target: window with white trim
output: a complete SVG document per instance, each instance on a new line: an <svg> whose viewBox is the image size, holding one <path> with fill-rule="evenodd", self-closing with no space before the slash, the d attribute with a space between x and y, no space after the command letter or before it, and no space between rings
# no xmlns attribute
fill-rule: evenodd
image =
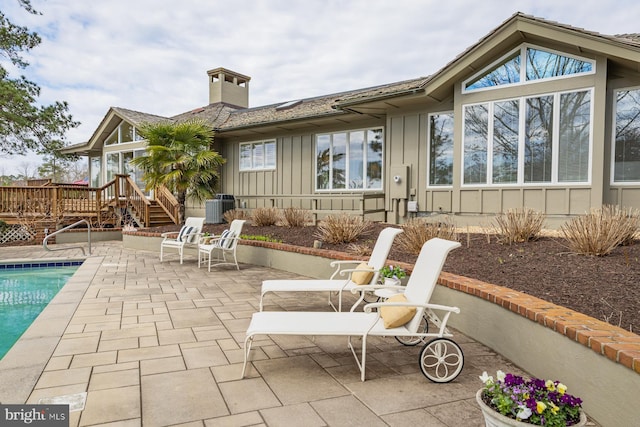
<svg viewBox="0 0 640 427"><path fill-rule="evenodd" d="M463 83L463 92L491 89L508 85L524 84L529 82L591 73L595 72L595 62L592 60L544 49L524 43L517 49L509 53Z"/></svg>
<svg viewBox="0 0 640 427"><path fill-rule="evenodd" d="M122 121L106 139L105 138L104 145L123 144L143 140L142 136L138 132L137 128L125 121Z"/></svg>
<svg viewBox="0 0 640 427"><path fill-rule="evenodd" d="M275 169L276 167L276 142L272 140L267 141L262 141L240 144L239 149L240 149L239 166L240 171Z"/></svg>
<svg viewBox="0 0 640 427"><path fill-rule="evenodd" d="M592 89L578 91L558 93L490 102L464 106L463 165L463 185L550 183L588 183L591 165Z"/></svg>
<svg viewBox="0 0 640 427"><path fill-rule="evenodd" d="M429 131L428 152L428 186L450 186L453 182L453 140L454 118L453 112L430 114L428 118Z"/></svg>
<svg viewBox="0 0 640 427"><path fill-rule="evenodd" d="M619 90L615 92L615 104L614 108L615 114L615 133L613 137L613 155L612 157L613 183L627 183L631 182L636 183L640 182L640 88L630 89Z"/></svg>
<svg viewBox="0 0 640 427"><path fill-rule="evenodd" d="M316 135L316 190L382 190L382 157L384 145L383 128L373 128L358 130Z"/></svg>

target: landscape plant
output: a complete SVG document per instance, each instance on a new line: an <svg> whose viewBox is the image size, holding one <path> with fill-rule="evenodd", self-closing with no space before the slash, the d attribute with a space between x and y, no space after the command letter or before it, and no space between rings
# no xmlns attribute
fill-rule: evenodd
<svg viewBox="0 0 640 427"><path fill-rule="evenodd" d="M479 378L484 384L480 397L484 403L495 411L507 417L530 424L549 427L561 427L574 425L580 422L582 400L567 393L567 387L559 381L545 380L534 378L526 380L522 377L498 370L495 380L485 372Z"/></svg>
<svg viewBox="0 0 640 427"><path fill-rule="evenodd" d="M319 222L316 229L315 236L322 241L332 244L345 243L351 243L358 239L358 237L366 233L371 226L371 222L360 216L350 215L342 212L341 214L329 215Z"/></svg>
<svg viewBox="0 0 640 427"><path fill-rule="evenodd" d="M288 207L282 210L282 219L285 226L292 227L302 227L306 225L311 222L311 214L309 210L295 207Z"/></svg>
<svg viewBox="0 0 640 427"><path fill-rule="evenodd" d="M570 250L576 253L586 255L603 256L607 255L617 247L631 242L638 231L639 224L639 215L636 209L625 209L611 205L606 205L600 208L594 208L589 213L579 216L564 224L561 228L561 234Z"/></svg>
<svg viewBox="0 0 640 427"><path fill-rule="evenodd" d="M422 247L426 241L436 237L449 240L457 240L456 226L448 218L443 221L431 222L424 218L412 218L402 225L403 233L399 234L396 238L399 247L408 252L414 254L419 254Z"/></svg>
<svg viewBox="0 0 640 427"><path fill-rule="evenodd" d="M280 211L276 208L272 207L261 207L254 209L251 215L252 221L253 226L274 226L280 221L281 217Z"/></svg>
<svg viewBox="0 0 640 427"><path fill-rule="evenodd" d="M403 279L406 275L406 271L402 268L396 265L385 265L380 271L380 276L384 278L388 278Z"/></svg>
<svg viewBox="0 0 640 427"><path fill-rule="evenodd" d="M226 160L218 153L211 149L213 142L214 132L206 122L199 120L189 120L184 122L175 123L166 121L154 123L143 123L138 129L141 137L147 141L145 155L132 159L131 164L139 168L143 172L142 176L147 192L157 187L164 186L175 195L179 205L181 222L184 217L186 200L188 197L200 202L213 198L218 185L219 175L219 168Z"/></svg>
<svg viewBox="0 0 640 427"><path fill-rule="evenodd" d="M497 214L494 220L494 227L501 243L511 244L525 242L537 239L543 227L545 219L545 214L528 208L519 208L517 209L510 209L505 213L501 213Z"/></svg>
<svg viewBox="0 0 640 427"><path fill-rule="evenodd" d="M223 218L226 222L230 224L233 220L246 220L250 219L250 216L246 211L238 209L232 209L225 211L223 214Z"/></svg>

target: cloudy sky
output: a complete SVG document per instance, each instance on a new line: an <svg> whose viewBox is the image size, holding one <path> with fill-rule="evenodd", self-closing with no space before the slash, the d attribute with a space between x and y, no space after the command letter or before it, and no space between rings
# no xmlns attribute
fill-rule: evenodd
<svg viewBox="0 0 640 427"><path fill-rule="evenodd" d="M27 55L31 66L20 72L40 86L42 103L49 104L57 100L69 102L71 115L82 124L67 134L68 144L87 141L111 105L155 114L170 116L208 104L207 70L222 67L250 76L250 106L258 106L388 83L430 75L518 11L605 34L640 32L640 2L633 0L612 1L592 0L488 0L481 1L443 0L104 0L97 1L67 0L31 0L33 7L43 15L30 15L19 7L17 0L0 0L0 10L16 24L23 25L42 36L42 43ZM41 161L35 156L8 158L0 158L0 175L23 170L26 164L36 165Z"/></svg>

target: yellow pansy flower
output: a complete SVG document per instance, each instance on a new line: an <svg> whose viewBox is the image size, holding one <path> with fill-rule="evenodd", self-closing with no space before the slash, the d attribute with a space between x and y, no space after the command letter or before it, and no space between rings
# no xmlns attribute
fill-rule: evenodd
<svg viewBox="0 0 640 427"><path fill-rule="evenodd" d="M561 383L560 383L557 385L557 389L560 395L564 395L567 389L567 386Z"/></svg>
<svg viewBox="0 0 640 427"><path fill-rule="evenodd" d="M536 409L539 414L541 414L546 409L546 405L544 402L538 401L536 403Z"/></svg>

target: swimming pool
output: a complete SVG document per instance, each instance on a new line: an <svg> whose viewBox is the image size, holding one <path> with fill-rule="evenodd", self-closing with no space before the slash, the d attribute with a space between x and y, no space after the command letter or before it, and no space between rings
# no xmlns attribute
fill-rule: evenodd
<svg viewBox="0 0 640 427"><path fill-rule="evenodd" d="M0 264L0 331L0 359L4 356L79 267L83 261L54 261L52 262L29 262L5 264Z"/></svg>

